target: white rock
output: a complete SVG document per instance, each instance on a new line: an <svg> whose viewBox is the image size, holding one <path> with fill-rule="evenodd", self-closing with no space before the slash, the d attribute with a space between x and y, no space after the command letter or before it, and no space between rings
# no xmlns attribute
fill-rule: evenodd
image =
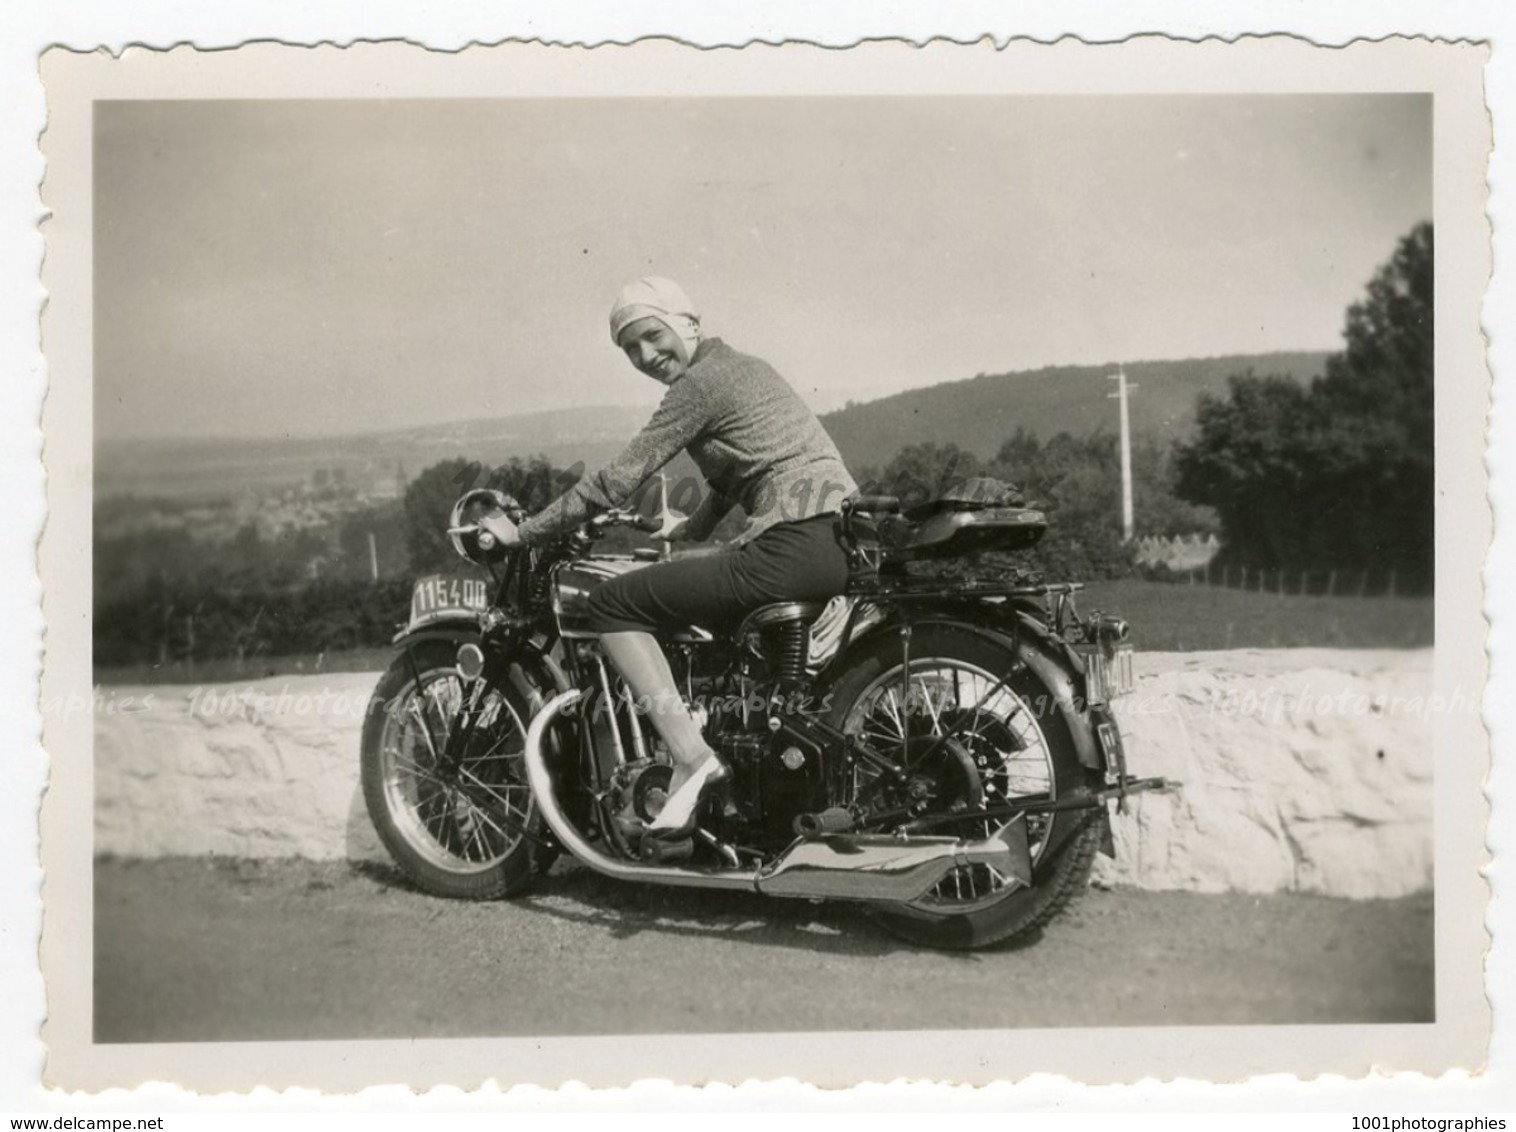
<svg viewBox="0 0 1516 1132"><path fill-rule="evenodd" d="M1431 652L1359 652L1316 650L1243 650L1234 652L1138 655L1138 691L1120 707L1130 769L1140 775L1163 775L1185 784L1179 795L1136 796L1115 823L1117 860L1100 864L1102 881L1158 889L1269 891L1290 890L1363 898L1401 895L1431 887L1432 717L1425 700L1431 684Z"/></svg>
<svg viewBox="0 0 1516 1132"><path fill-rule="evenodd" d="M1432 886L1432 751L1430 651L1242 650L1231 652L1138 655L1138 692L1120 707L1131 772L1169 777L1185 784L1178 794L1134 796L1114 824L1117 860L1100 859L1100 882L1195 891L1300 891L1361 898L1403 895ZM385 860L358 791L359 732L374 673L275 678L233 686L121 689L121 694L151 696L149 711L97 716L95 732L96 848L101 853L128 856L207 855Z"/></svg>

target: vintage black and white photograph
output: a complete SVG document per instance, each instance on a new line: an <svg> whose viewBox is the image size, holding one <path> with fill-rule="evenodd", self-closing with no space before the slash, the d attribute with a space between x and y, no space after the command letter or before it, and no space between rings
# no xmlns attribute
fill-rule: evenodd
<svg viewBox="0 0 1516 1132"><path fill-rule="evenodd" d="M81 651L53 691L90 774L71 802L86 984L78 1038L101 1057L216 1044L782 1034L1160 1034L1211 1026L1269 1041L1298 1026L1335 1049L1480 1021L1484 1005L1459 978L1478 962L1482 658L1476 577L1487 525L1478 448L1487 377L1477 347L1479 272L1455 274L1444 248L1483 249L1479 163L1454 158L1428 74L1463 57L1428 44L1385 45L1371 80L1326 82L1294 44L1303 80L1197 84L826 82L824 52L734 85L667 77L700 54L666 43L609 57L531 48L494 94L258 84L174 57L59 62L58 75L89 72L87 174L54 211L88 233L74 438L80 461L49 473L83 519L51 531L53 563L73 553ZM988 54L954 47L932 57L943 76Z"/></svg>

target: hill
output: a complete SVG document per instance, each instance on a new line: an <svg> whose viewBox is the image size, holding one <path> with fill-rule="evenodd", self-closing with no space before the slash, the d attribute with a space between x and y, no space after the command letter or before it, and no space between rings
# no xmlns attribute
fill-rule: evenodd
<svg viewBox="0 0 1516 1132"><path fill-rule="evenodd" d="M318 474L335 475L362 492L396 495L399 476L411 477L434 462L458 456L493 464L540 453L558 467L597 466L614 456L650 415L649 408L596 406L327 438L197 438L101 442L96 451L96 492L100 498L123 495L191 500L225 498L311 482ZM821 418L851 467L881 463L905 445L924 441L951 442L989 458L1020 425L1047 439L1063 431L1078 435L1117 427L1117 405L1106 398L1114 365L1052 367L1035 371L986 375L902 393L828 413ZM1297 352L1127 364L1128 378L1140 387L1130 400L1134 431L1167 439L1182 438L1193 427L1195 399L1202 392L1223 392L1229 375L1246 371L1284 374L1305 382L1323 371L1326 354Z"/></svg>
<svg viewBox="0 0 1516 1132"><path fill-rule="evenodd" d="M1013 373L989 374L898 394L824 415L821 419L851 467L881 463L905 445L922 442L951 443L988 459L1021 426L1047 440L1061 431L1081 436L1102 428L1114 432L1119 426L1117 402L1107 397L1116 387L1109 379L1116 365L1065 366ZM1167 441L1185 438L1194 426L1196 400L1202 392L1224 394L1229 376L1249 370L1292 377L1304 383L1324 372L1327 353L1292 352L1170 361L1135 362L1124 366L1130 382L1138 386L1129 399L1133 432Z"/></svg>

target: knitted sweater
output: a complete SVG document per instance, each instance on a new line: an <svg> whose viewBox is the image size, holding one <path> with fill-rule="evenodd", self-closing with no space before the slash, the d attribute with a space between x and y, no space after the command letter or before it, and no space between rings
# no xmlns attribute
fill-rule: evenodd
<svg viewBox="0 0 1516 1132"><path fill-rule="evenodd" d="M715 337L701 341L686 372L671 384L651 419L618 458L597 473L585 476L570 490L519 528L523 542L540 543L566 532L597 511L625 505L643 483L685 448L707 481L708 489L689 521L688 538L705 539L733 505L742 505L749 519L739 541L746 541L770 525L836 512L844 498L858 490L831 438L789 385L765 362L736 352ZM675 489L669 499L677 507L684 493Z"/></svg>

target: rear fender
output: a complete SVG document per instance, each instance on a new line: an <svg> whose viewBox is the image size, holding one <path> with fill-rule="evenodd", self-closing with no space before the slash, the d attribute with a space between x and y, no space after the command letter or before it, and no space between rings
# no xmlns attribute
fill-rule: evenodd
<svg viewBox="0 0 1516 1132"><path fill-rule="evenodd" d="M1110 719L1103 709L1099 719L1094 717L1084 697L1082 669L1076 653L1050 631L1039 610L1016 606L1009 603L984 603L980 606L995 610L996 623L1008 629L1022 644L1021 657L1053 695L1073 737L1080 763L1089 770L1105 773L1109 770L1107 757L1097 737L1097 724Z"/></svg>
<svg viewBox="0 0 1516 1132"><path fill-rule="evenodd" d="M1044 623L1025 611L1011 608L1002 603L945 603L914 610L909 621L914 630L938 624L972 633L1011 648L1047 691L1052 706L1065 723L1075 745L1077 757L1085 769L1104 773L1107 764L1096 738L1093 722L1077 690L1074 669L1060 655L1059 643L1051 640ZM865 642L872 642L881 634L897 633L903 622L897 606L888 611L886 617L849 645L848 652ZM846 660L840 657L839 672L846 668Z"/></svg>

